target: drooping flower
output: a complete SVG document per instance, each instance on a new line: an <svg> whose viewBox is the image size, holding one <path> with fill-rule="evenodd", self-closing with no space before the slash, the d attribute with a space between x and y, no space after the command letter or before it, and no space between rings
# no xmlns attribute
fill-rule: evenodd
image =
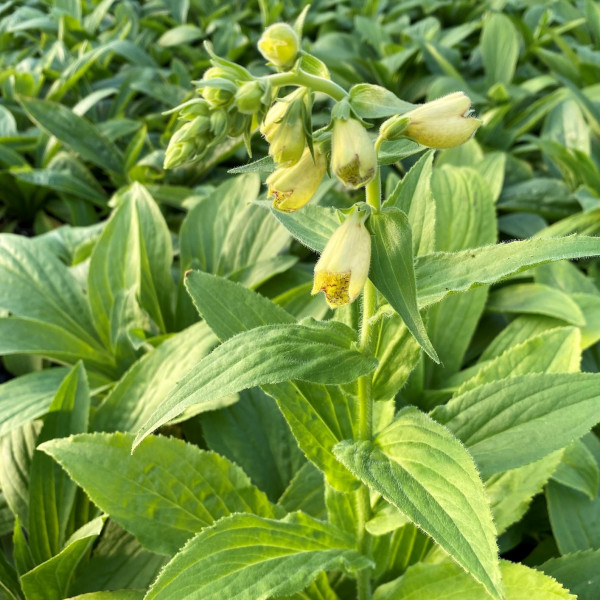
<svg viewBox="0 0 600 600"><path fill-rule="evenodd" d="M365 185L374 177L377 164L377 159L374 144L364 126L357 119L350 118L346 119L335 119L333 124L331 168L340 181L349 187L356 189Z"/></svg>
<svg viewBox="0 0 600 600"><path fill-rule="evenodd" d="M298 36L293 28L286 23L275 23L267 28L263 33L257 44L259 50L265 59L274 65L281 68L289 67L293 64L300 47Z"/></svg>
<svg viewBox="0 0 600 600"><path fill-rule="evenodd" d="M413 110L402 115L403 118L410 118L410 122L404 131L404 135L427 147L441 149L457 146L469 140L482 123L480 119L469 116L471 101L463 92L456 92L424 104Z"/></svg>
<svg viewBox="0 0 600 600"><path fill-rule="evenodd" d="M327 303L330 307L335 308L348 304L355 300L361 292L367 279L369 271L371 251L371 237L364 224L366 217L366 212L356 209L332 235L314 268L314 282L311 294L315 295L322 290L325 294Z"/></svg>

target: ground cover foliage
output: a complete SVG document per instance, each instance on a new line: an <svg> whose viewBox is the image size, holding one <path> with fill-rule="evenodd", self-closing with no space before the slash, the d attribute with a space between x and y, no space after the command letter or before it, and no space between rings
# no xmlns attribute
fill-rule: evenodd
<svg viewBox="0 0 600 600"><path fill-rule="evenodd" d="M600 9L595 1L315 1L307 12L295 2L33 0L0 4L0 356L0 598L30 600L180 598L421 600L507 598L592 600L600 596L600 440L595 432L600 416L600 198ZM383 206L367 219L373 250L368 284L374 309L365 322L363 300L331 310L322 295L311 296L314 264L349 208L366 197L327 175L310 203L293 213L272 210L263 182L275 169L257 119L242 118L234 136L228 107L228 131L213 137L197 158L164 170L166 149L183 122L175 107L192 99L211 60L230 60L258 78L276 73L256 49L265 27L280 20L302 28L303 67L348 91L351 114L372 125L373 140L383 120L455 91L466 92L483 124L467 143L436 152L406 138L383 141L378 149ZM317 89L307 131L328 126L334 102ZM365 393L372 401L371 431L364 432Z"/></svg>

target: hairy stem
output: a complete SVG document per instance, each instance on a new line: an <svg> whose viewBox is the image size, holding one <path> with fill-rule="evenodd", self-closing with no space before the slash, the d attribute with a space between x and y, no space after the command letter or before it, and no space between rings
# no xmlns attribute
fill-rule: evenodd
<svg viewBox="0 0 600 600"><path fill-rule="evenodd" d="M321 92L328 95L337 101L344 99L348 94L341 86L328 79L307 73L301 70L296 72L292 71L270 75L264 78L268 80L274 86L280 87L290 85L294 85L307 87L316 92Z"/></svg>
<svg viewBox="0 0 600 600"><path fill-rule="evenodd" d="M368 374L360 378L358 382L359 414L358 439L366 441L371 439L373 434L373 414L372 375ZM363 293L360 345L363 352L369 353L373 352L373 334L371 320L377 309L377 291L371 282L367 281ZM369 489L362 484L356 495L357 521L357 532L359 548L367 557L370 553L371 545L371 537L366 530L366 524L371 516ZM380 170L378 166L374 179L366 186L366 202L375 211L379 211L381 202L381 193ZM371 600L370 569L364 569L357 573L357 591L359 600Z"/></svg>

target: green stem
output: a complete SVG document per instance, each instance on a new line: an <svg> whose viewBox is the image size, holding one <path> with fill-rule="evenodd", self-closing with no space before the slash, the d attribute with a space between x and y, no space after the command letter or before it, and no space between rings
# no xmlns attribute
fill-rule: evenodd
<svg viewBox="0 0 600 600"><path fill-rule="evenodd" d="M267 76L264 79L268 80L275 87L281 87L289 85L294 85L307 87L316 92L321 92L327 94L337 101L343 100L348 94L342 87L330 80L298 70L289 72L279 73Z"/></svg>
<svg viewBox="0 0 600 600"><path fill-rule="evenodd" d="M358 439L365 442L373 438L373 414L372 375L368 374L358 379L359 416L358 431ZM373 329L371 320L377 309L377 291L371 282L367 280L363 293L360 345L362 351L370 354L373 350ZM366 530L366 524L371 515L369 489L362 484L356 495L358 545L363 554L369 556L371 548L371 537ZM381 202L381 189L380 170L378 166L374 179L366 187L366 202L375 211L379 211ZM357 591L359 600L371 600L370 569L363 569L357 573ZM380 143L376 143L377 150Z"/></svg>

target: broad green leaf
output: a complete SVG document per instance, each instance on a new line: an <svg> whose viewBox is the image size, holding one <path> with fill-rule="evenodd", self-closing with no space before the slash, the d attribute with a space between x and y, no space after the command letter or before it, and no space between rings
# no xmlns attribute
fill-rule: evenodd
<svg viewBox="0 0 600 600"><path fill-rule="evenodd" d="M407 215L411 227L413 246L413 252L415 256L432 252L436 249L435 239L436 219L436 208L431 187L431 180L434 151L430 150L419 159L393 191L384 203L383 207L397 207Z"/></svg>
<svg viewBox="0 0 600 600"><path fill-rule="evenodd" d="M600 291L594 284L592 280L585 275L575 264L568 261L559 261L539 266L536 268L534 276L536 282L548 286L558 289L569 294L578 293L599 295Z"/></svg>
<svg viewBox="0 0 600 600"><path fill-rule="evenodd" d="M584 494L554 481L550 481L546 487L546 498L551 526L556 543L561 554L565 554L584 550L600 548L600 497L596 496L592 501Z"/></svg>
<svg viewBox="0 0 600 600"><path fill-rule="evenodd" d="M487 184L479 174L471 168L459 167L444 167L433 170L432 189L436 207L436 250L452 252L496 243L496 219L493 198ZM443 366L426 361L424 379L426 387L438 387L441 381L459 369L485 306L488 291L485 287L445 298L428 310L427 317L428 333Z"/></svg>
<svg viewBox="0 0 600 600"><path fill-rule="evenodd" d="M155 349L147 353L126 372L92 415L92 429L103 431L134 431L140 428L166 397L179 380L196 364L212 350L217 341L206 323L197 323L166 340Z"/></svg>
<svg viewBox="0 0 600 600"><path fill-rule="evenodd" d="M534 373L574 373L579 371L581 360L581 336L578 329L571 327L558 327L532 337L520 344L513 346L494 359L481 363L468 370L472 376L461 385L455 395L459 395L487 383L501 380L505 378Z"/></svg>
<svg viewBox="0 0 600 600"><path fill-rule="evenodd" d="M524 466L491 476L486 482L486 493L490 500L495 523L499 535L505 531L508 527L522 518L529 507L533 496L541 492L544 486L551 477L562 457L562 451L559 450L541 459Z"/></svg>
<svg viewBox="0 0 600 600"><path fill-rule="evenodd" d="M375 352L376 357L380 362L373 375L372 392L375 400L382 400L393 398L403 386L420 359L420 347L398 314L380 320L378 325L377 346Z"/></svg>
<svg viewBox="0 0 600 600"><path fill-rule="evenodd" d="M373 596L373 600L439 600L484 600L481 590L456 564L446 561L435 564L420 563L411 567L403 577L379 587ZM505 591L505 600L576 600L576 597L572 595L554 579L524 565L501 561L501 570Z"/></svg>
<svg viewBox="0 0 600 600"><path fill-rule="evenodd" d="M397 208L389 208L372 215L369 221L369 227L372 233L372 253L370 277L376 287L404 321L408 328L424 350L434 361L439 362L436 352L429 339L417 305L417 294L413 262L411 229L406 215Z"/></svg>
<svg viewBox="0 0 600 600"><path fill-rule="evenodd" d="M358 442L344 441L336 446L336 454L341 462L372 489L378 492L433 538L445 551L495 598L502 598L502 588L493 521L487 497L473 461L463 446L446 429L415 409L408 408L400 412L394 422L380 433L373 442Z"/></svg>
<svg viewBox="0 0 600 600"><path fill-rule="evenodd" d="M304 460L303 456L283 417L272 399L259 389L255 388L240 393L240 400L232 406L207 413L202 416L202 428L205 440L209 448L239 465L259 489L263 490L272 501L277 501Z"/></svg>
<svg viewBox="0 0 600 600"><path fill-rule="evenodd" d="M325 473L330 483L341 489L353 489L357 482L333 455L332 448L339 441L354 437L358 415L355 397L338 386L324 385L297 381L263 386L264 391L275 399L301 449L310 460ZM199 312L216 334L224 341L234 335L261 326L293 323L294 319L285 311L266 298L248 289L224 279L200 272L188 274L187 287ZM227 298L227 302L221 302L219 298Z"/></svg>
<svg viewBox="0 0 600 600"><path fill-rule="evenodd" d="M324 207L317 205L309 204L300 211L290 213L286 213L279 211L271 211L277 219L289 232L294 238L304 245L313 250L321 253L333 233L339 227L340 222L336 215L336 211L332 208Z"/></svg>
<svg viewBox="0 0 600 600"><path fill-rule="evenodd" d="M598 464L593 455L582 440L578 440L568 445L563 454L562 459L553 475L552 479L557 482L563 485L579 491L585 494L592 500L598 495L598 489L600 476Z"/></svg>
<svg viewBox="0 0 600 600"><path fill-rule="evenodd" d="M465 443L484 476L525 465L567 445L589 431L591 427L600 421L600 411L597 400L600 390L600 375L594 374L571 373L567 374L532 374L505 379L480 386L455 397L444 406L436 407L431 416L445 425Z"/></svg>
<svg viewBox="0 0 600 600"><path fill-rule="evenodd" d="M282 507L288 512L301 511L318 519L325 520L327 515L325 504L325 489L323 473L319 470L310 462L305 462L303 466L296 472L290 483L281 496L278 501L278 505ZM332 524L338 525L332 521Z"/></svg>
<svg viewBox="0 0 600 600"><path fill-rule="evenodd" d="M20 600L21 596L21 590L17 574L13 567L7 560L3 553L0 553L0 589L8 600Z"/></svg>
<svg viewBox="0 0 600 600"><path fill-rule="evenodd" d="M558 558L552 558L536 568L553 577L570 590L580 600L595 600L600 589L600 549L598 550L589 550L565 555Z"/></svg>
<svg viewBox="0 0 600 600"><path fill-rule="evenodd" d="M292 379L324 384L349 383L362 375L373 371L377 364L375 359L366 356L352 347L356 342L356 333L340 323L307 321L302 324L274 325L259 327L237 335L223 343L191 370L151 416L137 434L135 445L156 429L182 413L187 408L197 404L196 410L206 411L216 408L220 398L259 385L280 383Z"/></svg>
<svg viewBox="0 0 600 600"><path fill-rule="evenodd" d="M324 492L324 497L327 513L327 520L336 527L352 536L356 536L358 523L357 506L357 500L355 495L342 492L339 491L329 485L325 485Z"/></svg>
<svg viewBox="0 0 600 600"><path fill-rule="evenodd" d="M525 283L506 286L495 291L490 294L486 308L492 312L527 313L539 314L563 320L571 324L581 327L585 326L585 318L581 310L575 301L571 299L569 295L559 290L541 284L531 283Z"/></svg>
<svg viewBox="0 0 600 600"><path fill-rule="evenodd" d="M21 585L27 600L64 600L67 596L68 591L75 569L87 552L101 531L104 523L104 517L98 517L84 526L73 535L60 553L21 576Z"/></svg>
<svg viewBox="0 0 600 600"><path fill-rule="evenodd" d="M57 259L27 238L15 235L1 234L0 239L0 280L3 284L0 288L0 309L7 311L16 316L46 323L63 329L102 354L103 350L93 323L89 306L81 289L77 284L75 279Z"/></svg>
<svg viewBox="0 0 600 600"><path fill-rule="evenodd" d="M88 279L88 289L90 304L97 327L105 344L113 349L119 357L132 356L128 331L137 328L148 328L139 306L149 314L159 331L163 334L171 320L170 307L173 284L170 270L172 251L170 234L157 206L143 187L135 183L131 188L120 194L120 203L108 222L98 241L91 256Z"/></svg>
<svg viewBox="0 0 600 600"><path fill-rule="evenodd" d="M198 311L221 341L225 341L240 332L266 325L294 323L295 319L287 312L259 294L251 291L237 283L232 282L224 278L199 271L192 271L186 275L185 284L195 306Z"/></svg>
<svg viewBox="0 0 600 600"><path fill-rule="evenodd" d="M155 579L167 559L163 556L145 550L137 540L113 521L109 520L106 525L99 540L94 546L90 558L79 565L70 593L75 594L91 593L98 589L123 590L146 590Z"/></svg>
<svg viewBox="0 0 600 600"><path fill-rule="evenodd" d="M557 260L581 258L600 255L600 238L575 235L564 238L542 238L496 245L450 253L434 253L417 258L415 269L419 302L421 308L439 301L450 293L465 291L477 286L496 282L534 266Z"/></svg>
<svg viewBox="0 0 600 600"><path fill-rule="evenodd" d="M107 196L95 186L91 185L85 180L78 177L73 173L67 170L36 169L17 172L14 172L14 176L21 181L25 181L34 185L51 188L51 189L68 194L72 194L78 197L91 202L98 206L104 207L107 203Z"/></svg>
<svg viewBox="0 0 600 600"><path fill-rule="evenodd" d="M236 515L226 518L195 536L167 565L149 591L145 599L180 598L202 595L203 600L214 600L226 597L232 600L266 600L274 596L288 595L302 590L316 578L320 572L341 568L352 570L370 567L370 561L355 550L353 540L332 526L300 513L294 513L279 521L248 515Z"/></svg>
<svg viewBox="0 0 600 600"><path fill-rule="evenodd" d="M154 436L144 441L135 453L131 454L132 436L125 433L80 435L65 439L46 442L40 449L52 456L86 492L94 503L125 529L133 534L147 548L159 554L174 555L193 534L223 517L235 512L251 512L268 517L274 516L274 509L262 492L255 488L239 467L214 453L204 451L174 438Z"/></svg>
<svg viewBox="0 0 600 600"><path fill-rule="evenodd" d="M20 102L30 118L41 128L78 153L86 160L110 172L121 173L123 169L122 157L118 148L99 132L97 128L86 119L77 115L68 107L48 100L20 98Z"/></svg>
<svg viewBox="0 0 600 600"><path fill-rule="evenodd" d="M3 496L13 514L23 523L29 523L29 476L32 456L34 452L40 428L39 423L31 421L3 436L0 442L0 452L3 458L0 464L0 487Z"/></svg>
<svg viewBox="0 0 600 600"><path fill-rule="evenodd" d="M69 600L143 600L146 591L138 591L125 589L122 590L94 592L76 596L74 596Z"/></svg>
<svg viewBox="0 0 600 600"><path fill-rule="evenodd" d="M204 36L202 29L192 24L184 24L167 30L159 39L157 43L161 46L166 47L176 46L182 44L188 44L203 38Z"/></svg>
<svg viewBox="0 0 600 600"><path fill-rule="evenodd" d="M341 600L332 588L326 573L320 573L317 577L306 589L291 596L283 598L285 600Z"/></svg>
<svg viewBox="0 0 600 600"><path fill-rule="evenodd" d="M35 372L18 377L0 385L0 438L30 421L37 418L46 412L60 385L68 371L64 368L54 368Z"/></svg>
<svg viewBox="0 0 600 600"><path fill-rule="evenodd" d="M27 318L14 317L0 318L0 354L6 355L17 354L32 354L52 359L65 364L74 364L81 359L89 369L110 377L114 376L113 360L105 351L97 349L95 345L88 344L85 340L59 326Z"/></svg>
<svg viewBox="0 0 600 600"><path fill-rule="evenodd" d="M486 75L486 80L488 88L497 83L507 84L511 83L515 71L519 53L519 37L517 31L508 16L500 13L493 13L485 19L481 36L480 49Z"/></svg>
<svg viewBox="0 0 600 600"><path fill-rule="evenodd" d="M33 558L38 565L58 554L66 540L68 524L76 493L76 485L52 459L42 452L36 451L33 455L31 464L29 488L29 543ZM50 406L37 441L38 445L49 440L62 438L87 431L90 396L86 374L82 364L78 363L65 378Z"/></svg>

